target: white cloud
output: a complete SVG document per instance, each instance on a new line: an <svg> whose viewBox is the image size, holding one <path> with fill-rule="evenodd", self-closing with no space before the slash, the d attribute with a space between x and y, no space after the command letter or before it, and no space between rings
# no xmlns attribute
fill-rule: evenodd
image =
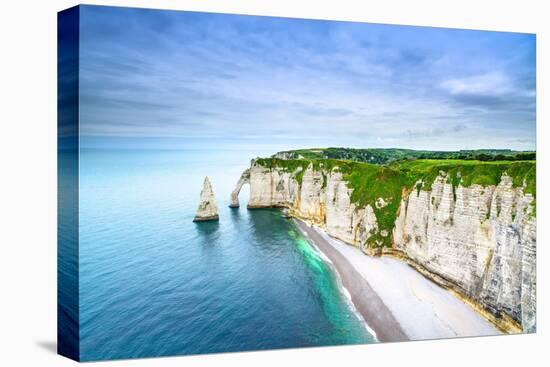
<svg viewBox="0 0 550 367"><path fill-rule="evenodd" d="M504 73L500 71L496 71L463 78L448 79L441 83L441 86L446 90L452 94L490 95L499 95L506 94L512 91L513 87L510 78Z"/></svg>
<svg viewBox="0 0 550 367"><path fill-rule="evenodd" d="M165 28L150 27L139 18L131 22L116 17L111 21L121 31L104 34L105 20L97 19L86 28L81 58L82 133L96 136L148 136L189 138L224 137L235 140L252 135L259 139L270 140L295 136L306 146L352 145L357 146L387 145L431 148L437 141L440 146L469 147L476 137L493 137L502 130L515 137L520 122L527 139L534 134L534 93L527 82L534 73L530 68L531 57L523 63L507 65L505 61L515 60L518 52L527 47L520 42L505 48L479 46L480 38L473 33L465 38L456 37L455 31L417 28L397 28L343 23L335 28L326 23L312 23L283 20L273 23L268 19L220 17L201 16L201 21L190 26L185 13L178 13L178 21ZM492 39L509 38L503 33L486 33ZM437 42L429 36L438 34ZM486 72L489 64L494 71Z"/></svg>

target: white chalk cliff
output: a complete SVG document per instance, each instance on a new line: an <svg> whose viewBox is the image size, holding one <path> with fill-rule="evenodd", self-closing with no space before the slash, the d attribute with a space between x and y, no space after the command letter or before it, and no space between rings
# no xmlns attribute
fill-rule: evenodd
<svg viewBox="0 0 550 367"><path fill-rule="evenodd" d="M210 221L219 219L218 210L213 191L212 186L208 178L209 177L205 177L202 190L200 196L200 202L197 211L196 215L193 221L197 222L202 221Z"/></svg>
<svg viewBox="0 0 550 367"><path fill-rule="evenodd" d="M530 194L524 194L522 188L513 188L510 177L503 175L498 186L473 185L466 188L459 185L456 189L456 200L453 195L452 185L445 182L444 172L433 183L431 191L414 191L402 201L394 230L394 246L416 262L454 284L465 294L496 314L503 313L520 323L524 331L535 331L536 286L536 219L531 215L533 198Z"/></svg>
<svg viewBox="0 0 550 367"><path fill-rule="evenodd" d="M274 207L288 208L290 214L322 226L329 235L361 248L367 254L388 252L402 256L438 279L493 316L497 320L508 319L523 332L536 331L536 268L536 219L533 213L534 199L531 194L525 194L522 187L513 187L511 179L504 174L497 186L472 185L466 188L458 184L453 194L453 187L445 178L445 172L441 172L430 189L414 189L404 190L392 233L380 228L372 205L359 207L351 201L352 190L338 170L314 169L312 163L304 170L300 167L293 171L277 167L266 167L253 160L250 169L243 173L232 198L232 204L238 204L238 193L245 182L250 184L249 208ZM367 242L374 233L377 238L393 238L392 248L374 252ZM378 198L374 206L379 208L387 205L388 198Z"/></svg>

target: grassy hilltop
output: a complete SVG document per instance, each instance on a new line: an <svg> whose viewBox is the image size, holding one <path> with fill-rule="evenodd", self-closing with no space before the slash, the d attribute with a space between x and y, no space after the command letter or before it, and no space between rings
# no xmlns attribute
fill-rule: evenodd
<svg viewBox="0 0 550 367"><path fill-rule="evenodd" d="M391 148L374 148L366 149L344 148L313 148L285 151L276 153L273 157L279 157L283 155L287 158L300 159L335 159L348 160L378 164L387 164L395 161L417 159L448 159L471 160L488 161L513 160L535 160L537 154L533 151L516 151L504 149L487 149L471 150L449 151L432 151Z"/></svg>
<svg viewBox="0 0 550 367"><path fill-rule="evenodd" d="M293 173L297 181L301 184L304 171L311 163L315 170L323 171L323 186L326 185L326 174L334 169L342 173L352 191L351 201L361 207L370 204L375 213L380 230L392 231L403 192L430 190L435 179L442 171L446 173L447 181L453 185L453 193L458 185L466 187L476 184L485 186L498 184L503 174L510 176L514 187L523 187L525 192L536 196L536 164L534 152L521 152L506 150L485 150L450 152L417 151L401 149L362 149L329 148L325 149L309 149L280 152L269 158L259 158L256 163L269 168L278 168ZM380 241L386 246L391 246L391 237L371 236L373 242ZM389 198L387 206L378 209L375 203L378 198Z"/></svg>

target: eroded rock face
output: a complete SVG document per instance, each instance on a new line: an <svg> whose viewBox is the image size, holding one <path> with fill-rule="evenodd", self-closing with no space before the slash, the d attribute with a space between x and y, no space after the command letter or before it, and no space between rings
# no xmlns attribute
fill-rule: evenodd
<svg viewBox="0 0 550 367"><path fill-rule="evenodd" d="M525 195L520 187L512 188L512 180L505 175L497 186L473 185L469 187L458 186L454 195L452 185L446 182L443 172L435 181L430 191L414 191L402 201L394 229L394 246L427 269L458 285L463 292L496 314L505 313L520 323L526 332L535 332L535 278L536 220L532 214L533 197L529 194Z"/></svg>
<svg viewBox="0 0 550 367"><path fill-rule="evenodd" d="M370 232L377 228L376 218L372 207L358 208L350 202L351 192L341 174L335 170L328 172L313 169L311 164L303 172L301 184L297 181L295 174L281 169L270 169L262 166L253 161L250 170L250 191L249 208L275 207L286 207L294 215L324 227L329 235L359 247L365 243Z"/></svg>
<svg viewBox="0 0 550 367"><path fill-rule="evenodd" d="M253 161L250 170L249 168L250 176L250 192L248 208L254 208L269 207L273 206L273 189L274 191L273 182L274 180L272 171L268 168L258 165ZM279 175L279 171L275 171L275 175Z"/></svg>
<svg viewBox="0 0 550 367"><path fill-rule="evenodd" d="M302 183L299 192L298 206L296 209L301 217L316 222L321 223L325 223L325 191L323 187L323 172L315 170L314 171L311 163L306 169L302 177Z"/></svg>
<svg viewBox="0 0 550 367"><path fill-rule="evenodd" d="M201 190L199 207L198 207L196 215L193 221L195 222L204 221L214 221L219 219L218 210L213 191L212 186L208 178L209 177L205 177L202 190Z"/></svg>
<svg viewBox="0 0 550 367"><path fill-rule="evenodd" d="M366 243L370 233L378 228L377 221L372 207L368 205L364 208L357 208L355 204L351 203L351 194L352 190L348 188L346 183L342 178L342 174L337 172L331 172L327 178L327 183L325 195L326 209L326 214L325 227L328 234L355 246L361 246Z"/></svg>
<svg viewBox="0 0 550 367"><path fill-rule="evenodd" d="M430 191L410 189L410 194L404 194L392 234L379 231L374 209L370 205L360 208L350 201L352 192L338 170L316 170L310 165L303 171L289 172L281 168L266 168L253 161L250 170L250 195L249 208L272 207L285 207L293 215L318 224L330 235L367 252L365 245L372 234L378 232L380 236L393 235L393 247L402 252L419 265L453 284L463 293L497 315L506 314L521 325L525 332L535 332L536 300L536 219L532 214L534 199L530 194L524 194L521 187L514 188L509 177L503 176L499 185L486 187L478 185L453 187L446 180L444 171L437 177ZM391 198L380 198L374 204L378 207L384 207ZM301 183L296 179L301 175Z"/></svg>

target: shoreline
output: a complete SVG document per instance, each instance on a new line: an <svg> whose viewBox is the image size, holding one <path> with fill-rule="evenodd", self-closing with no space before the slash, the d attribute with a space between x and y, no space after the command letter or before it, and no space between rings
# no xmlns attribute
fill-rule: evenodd
<svg viewBox="0 0 550 367"><path fill-rule="evenodd" d="M379 296L349 261L303 221L294 218L293 220L301 231L312 244L323 254L329 259L340 277L343 286L348 292L354 306L366 323L368 328L374 331L376 339L381 342L400 341L407 341L409 339L398 322Z"/></svg>
<svg viewBox="0 0 550 367"><path fill-rule="evenodd" d="M382 342L393 342L409 340L422 340L455 337L499 335L500 331L451 291L442 287L423 275L403 261L390 257L368 257L357 248L331 237L318 227L312 226L297 218L293 218L294 222L310 243L331 261L342 282L343 286L351 297L351 301L366 322L367 326L375 332L375 337Z"/></svg>

